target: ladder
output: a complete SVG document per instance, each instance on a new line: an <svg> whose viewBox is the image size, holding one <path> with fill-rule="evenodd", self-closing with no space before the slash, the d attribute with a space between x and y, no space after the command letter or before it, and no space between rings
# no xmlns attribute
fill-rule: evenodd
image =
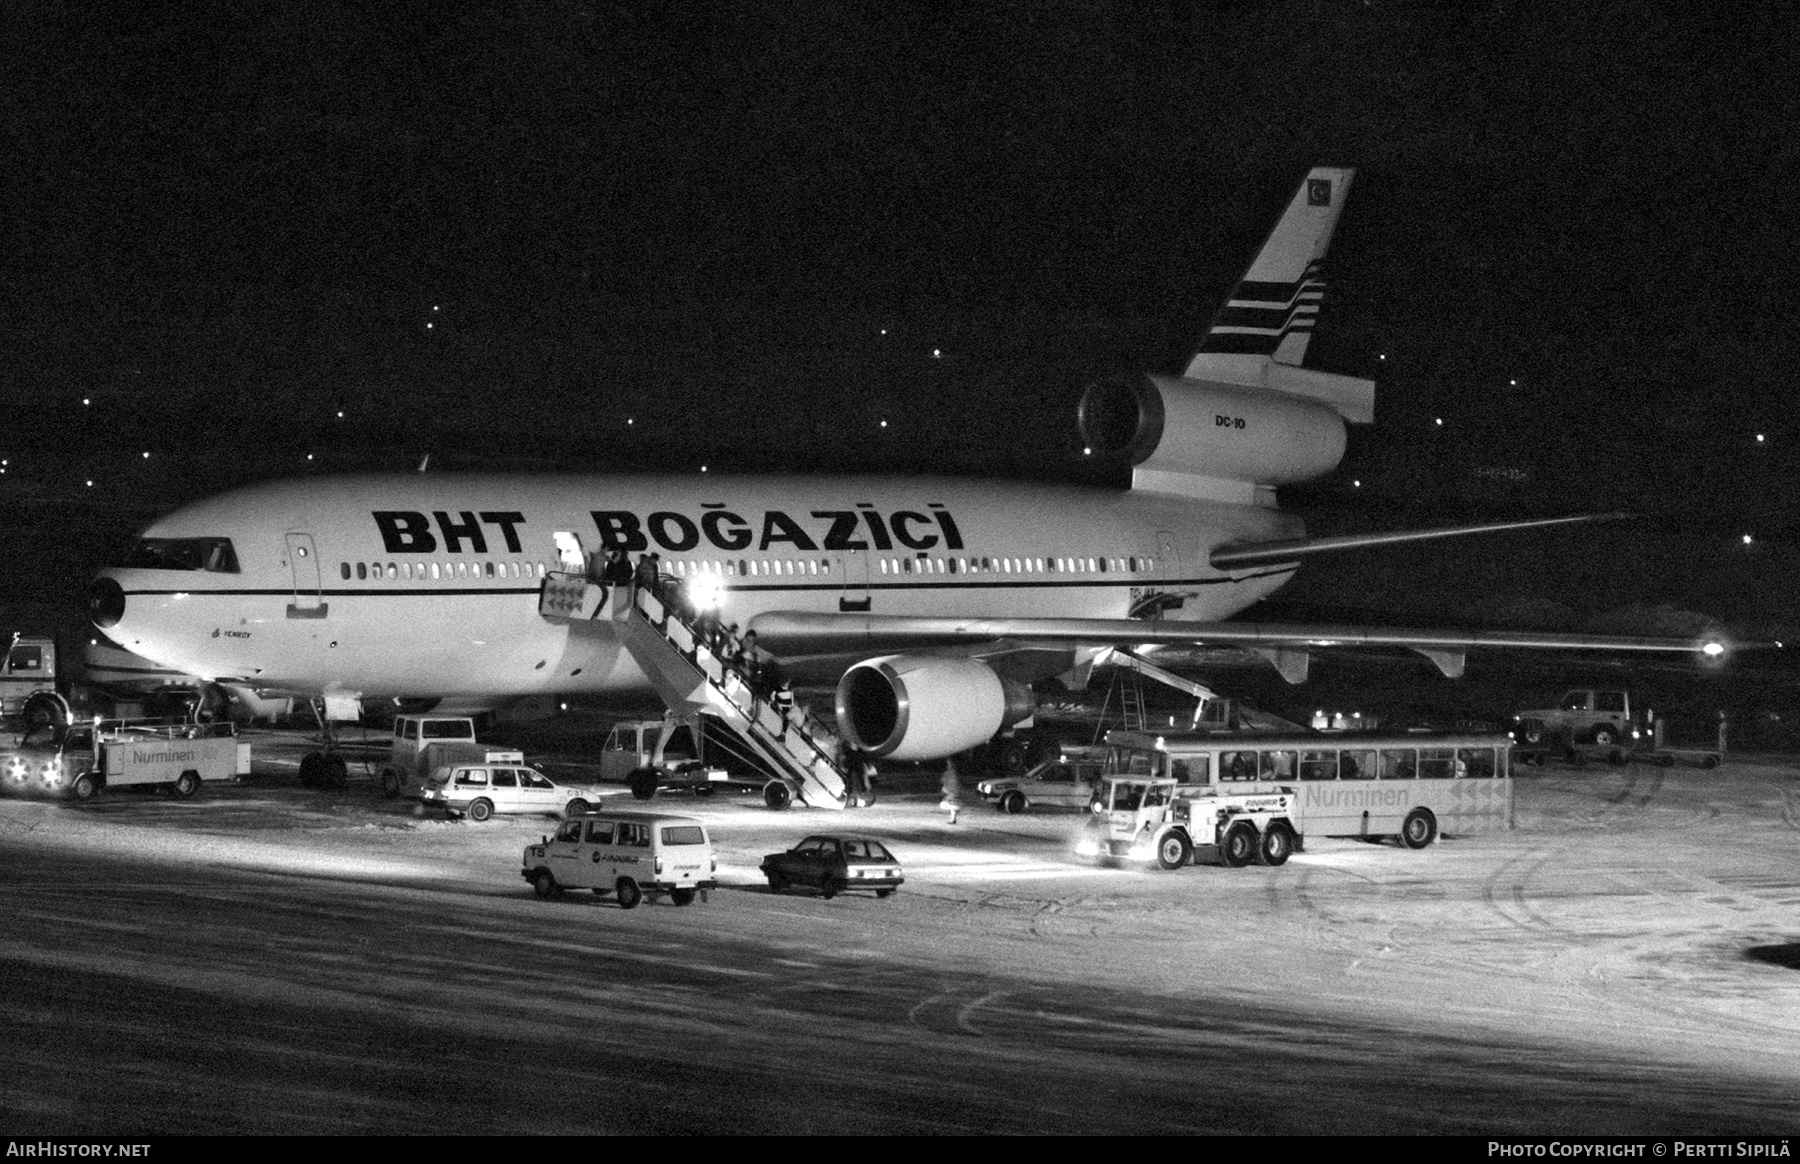
<svg viewBox="0 0 1800 1164"><path fill-rule="evenodd" d="M598 620L609 608L612 627L668 709L678 714L698 713L729 730L745 748L750 759L808 805L840 809L850 804L850 777L839 765L840 744L835 734L798 702L783 716L732 659L737 643L712 644L675 608L647 586L619 582L610 594L586 574L550 573L540 593L540 615L550 621L572 623ZM775 794L764 792L772 807L779 807Z"/></svg>

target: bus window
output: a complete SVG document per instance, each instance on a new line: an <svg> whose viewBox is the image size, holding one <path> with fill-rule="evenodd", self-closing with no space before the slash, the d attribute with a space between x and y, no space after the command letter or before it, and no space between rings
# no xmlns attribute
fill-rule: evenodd
<svg viewBox="0 0 1800 1164"><path fill-rule="evenodd" d="M1180 784L1207 784L1211 782L1210 763L1210 755L1202 754L1171 759L1171 773Z"/></svg>
<svg viewBox="0 0 1800 1164"><path fill-rule="evenodd" d="M1257 761L1255 752L1236 751L1220 753L1219 778L1223 781L1246 781L1256 779Z"/></svg>
<svg viewBox="0 0 1800 1164"><path fill-rule="evenodd" d="M1419 777L1423 779L1448 779L1455 775L1455 749L1421 749L1419 753Z"/></svg>
<svg viewBox="0 0 1800 1164"><path fill-rule="evenodd" d="M1110 775L1153 775L1157 767L1156 754L1143 750L1124 747L1116 747L1110 750L1105 772Z"/></svg>
<svg viewBox="0 0 1800 1164"><path fill-rule="evenodd" d="M1287 750L1261 752L1261 778L1284 780L1293 778L1295 770L1295 752Z"/></svg>
<svg viewBox="0 0 1800 1164"><path fill-rule="evenodd" d="M1379 756L1379 779L1413 779L1416 775L1415 751L1411 749L1383 749Z"/></svg>
<svg viewBox="0 0 1800 1164"><path fill-rule="evenodd" d="M1494 748L1465 748L1458 751L1458 776L1469 778L1493 778L1496 773L1496 767Z"/></svg>
<svg viewBox="0 0 1800 1164"><path fill-rule="evenodd" d="M1376 778L1377 766L1376 753L1372 750L1344 750L1340 756L1340 779L1347 780L1360 779L1367 780Z"/></svg>
<svg viewBox="0 0 1800 1164"><path fill-rule="evenodd" d="M1299 772L1302 781L1334 780L1338 778L1338 753L1334 750L1301 752Z"/></svg>

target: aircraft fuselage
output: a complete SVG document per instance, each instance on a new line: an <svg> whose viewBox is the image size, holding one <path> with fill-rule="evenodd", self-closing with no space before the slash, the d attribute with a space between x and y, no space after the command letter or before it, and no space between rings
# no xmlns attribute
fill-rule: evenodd
<svg viewBox="0 0 1800 1164"><path fill-rule="evenodd" d="M1208 621L1225 618L1269 594L1293 568L1225 572L1206 565L1215 545L1301 536L1299 519L1268 508L1122 491L942 478L815 478L409 475L301 479L250 486L184 507L145 529L133 565L107 567L96 584L96 611L114 583L117 619L104 629L129 650L180 671L272 690L355 693L366 697L507 696L643 689L646 681L629 655L603 627L571 628L539 618L536 602L544 571L558 569L554 533L575 532L586 549L660 554L664 572L717 587L721 620L745 626L766 610L990 617L1125 618L1150 595L1180 596L1163 617Z"/></svg>

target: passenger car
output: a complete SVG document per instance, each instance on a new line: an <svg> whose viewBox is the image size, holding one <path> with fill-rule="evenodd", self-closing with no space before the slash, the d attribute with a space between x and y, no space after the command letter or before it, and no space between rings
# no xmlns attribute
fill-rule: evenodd
<svg viewBox="0 0 1800 1164"><path fill-rule="evenodd" d="M570 815L584 813L600 801L601 794L591 787L559 785L535 769L516 763L464 763L434 770L419 797L426 807L441 807L452 815L465 815L473 821L484 821L496 813Z"/></svg>
<svg viewBox="0 0 1800 1164"><path fill-rule="evenodd" d="M978 792L1002 812L1017 813L1035 804L1086 809L1092 797L1095 785L1104 767L1100 759L1057 759L1040 764L1021 776L983 780L977 786Z"/></svg>
<svg viewBox="0 0 1800 1164"><path fill-rule="evenodd" d="M716 862L704 824L695 818L647 813L599 812L571 816L560 825L555 835L523 850L521 875L532 884L539 898L553 898L566 889L590 888L595 895L615 894L621 909L633 909L646 893L666 892L677 907L691 904L697 892L717 887Z"/></svg>
<svg viewBox="0 0 1800 1164"><path fill-rule="evenodd" d="M808 885L818 889L822 897L829 899L846 890L873 890L878 898L886 898L905 881L898 860L878 841L863 837L814 835L806 838L790 850L766 856L760 865L772 890L779 891L794 885Z"/></svg>

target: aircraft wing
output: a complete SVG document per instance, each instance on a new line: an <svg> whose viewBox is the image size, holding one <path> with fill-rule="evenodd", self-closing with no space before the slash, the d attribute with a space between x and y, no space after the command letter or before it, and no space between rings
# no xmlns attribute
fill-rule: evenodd
<svg viewBox="0 0 1800 1164"><path fill-rule="evenodd" d="M1295 539L1221 546L1210 553L1209 562L1213 567L1226 570L1247 569L1296 561L1302 558L1326 553L1450 537L1484 534L1584 522L1619 520L1632 516L1621 512L1614 512L1404 531L1394 531Z"/></svg>
<svg viewBox="0 0 1800 1164"><path fill-rule="evenodd" d="M1109 646L1206 645L1244 648L1265 656L1292 683L1305 679L1308 652L1313 648L1404 647L1427 657L1449 677L1460 676L1469 649L1583 649L1604 651L1690 653L1714 657L1734 648L1777 644L1731 644L1722 639L1570 634L1557 632L1391 628L1330 624L1321 625L1124 619L974 618L769 612L751 620L761 643L778 654L878 653L909 650L965 647L994 642L1071 648Z"/></svg>

